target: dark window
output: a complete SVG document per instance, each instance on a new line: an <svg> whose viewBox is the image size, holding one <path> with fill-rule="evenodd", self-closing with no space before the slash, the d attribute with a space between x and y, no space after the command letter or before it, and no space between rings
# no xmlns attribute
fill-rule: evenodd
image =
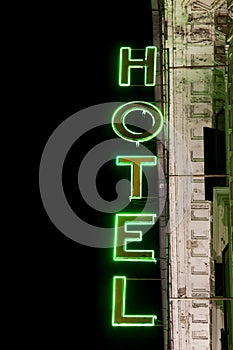
<svg viewBox="0 0 233 350"><path fill-rule="evenodd" d="M225 136L225 131L206 127L204 127L204 163L205 183L205 199L212 201L213 199L213 187L226 186L226 159Z"/></svg>
<svg viewBox="0 0 233 350"><path fill-rule="evenodd" d="M227 348L226 337L225 332L223 328L221 328L221 350L228 350Z"/></svg>
<svg viewBox="0 0 233 350"><path fill-rule="evenodd" d="M215 260L215 295L218 296L223 296L223 264L221 263L217 263Z"/></svg>

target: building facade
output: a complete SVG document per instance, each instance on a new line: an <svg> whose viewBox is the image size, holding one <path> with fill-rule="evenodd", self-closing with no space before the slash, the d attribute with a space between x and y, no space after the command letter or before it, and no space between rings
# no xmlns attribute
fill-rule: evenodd
<svg viewBox="0 0 233 350"><path fill-rule="evenodd" d="M232 278L233 192L233 32L232 26L233 1L221 0L165 0L163 1L152 1L153 23L155 27L156 8L162 13L161 31L164 62L163 68L164 104L165 122L167 131L164 136L167 150L159 154L163 161L168 181L168 209L161 221L162 231L166 220L166 230L167 242L164 248L168 258L167 278L168 314L164 313L165 338L166 336L165 348L175 350L211 350L233 349L233 282Z"/></svg>

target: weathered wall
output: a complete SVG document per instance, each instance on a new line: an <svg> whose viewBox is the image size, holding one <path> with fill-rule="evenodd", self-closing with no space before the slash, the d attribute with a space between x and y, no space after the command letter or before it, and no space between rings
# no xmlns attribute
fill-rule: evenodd
<svg viewBox="0 0 233 350"><path fill-rule="evenodd" d="M167 25L167 35L166 46L169 50L169 74L170 90L169 113L169 204L170 264L170 312L171 348L175 350L211 350L220 350L220 338L217 334L212 344L211 320L212 321L211 303L209 299L213 294L214 271L211 255L211 233L212 217L211 202L205 201L203 127L213 127L213 114L225 103L224 79L219 81L218 90L216 90L216 76L224 76L226 54L223 52L226 26L227 1L217 0L190 1L186 0L165 0L165 21Z"/></svg>

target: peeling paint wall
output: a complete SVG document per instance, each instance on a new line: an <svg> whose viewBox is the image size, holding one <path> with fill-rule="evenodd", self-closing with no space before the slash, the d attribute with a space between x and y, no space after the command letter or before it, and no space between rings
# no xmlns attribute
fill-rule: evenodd
<svg viewBox="0 0 233 350"><path fill-rule="evenodd" d="M221 350L220 338L214 334L214 343L211 328L212 317L222 311L215 309L212 315L212 304L209 298L213 295L214 279L214 269L211 254L211 241L212 207L211 202L205 201L203 127L213 127L213 116L225 102L225 69L226 61L225 44L227 29L226 17L227 13L227 1L219 0L190 1L186 0L165 0L165 21L167 28L167 35L166 46L169 50L169 80L170 86L169 119L169 202L170 275L169 277L170 293L169 305L170 309L171 350Z"/></svg>

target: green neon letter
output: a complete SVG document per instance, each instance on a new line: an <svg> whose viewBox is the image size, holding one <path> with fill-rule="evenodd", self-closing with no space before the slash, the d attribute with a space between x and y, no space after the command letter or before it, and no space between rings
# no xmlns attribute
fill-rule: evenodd
<svg viewBox="0 0 233 350"><path fill-rule="evenodd" d="M128 225L153 225L155 222L156 214L115 214L115 228L114 251L114 255L113 259L116 261L129 261L152 262L158 262L154 257L154 250L139 250L127 249L127 243L134 242L142 242L142 231L134 231L128 230Z"/></svg>
<svg viewBox="0 0 233 350"><path fill-rule="evenodd" d="M126 165L126 166L130 165L131 167L131 199L140 199L142 196L142 166L152 166L157 165L157 157L155 156L118 156L116 160L116 164L119 165Z"/></svg>
<svg viewBox="0 0 233 350"><path fill-rule="evenodd" d="M112 325L115 326L154 326L157 319L157 315L126 315L125 312L126 290L126 276L115 276L113 280L113 296L112 319Z"/></svg>
<svg viewBox="0 0 233 350"><path fill-rule="evenodd" d="M124 104L117 109L114 113L112 119L112 125L113 129L118 136L126 140L133 142L142 142L147 141L153 138L160 133L163 127L163 116L159 108L150 103L142 101L133 101ZM152 125L150 129L144 132L138 132L132 131L126 126L125 119L128 114L135 111L142 111L142 118L144 118L145 114L149 114L152 118Z"/></svg>
<svg viewBox="0 0 233 350"><path fill-rule="evenodd" d="M145 59L131 59L131 47L120 47L120 56L119 79L119 86L130 86L131 78L131 68L144 68L144 86L155 86L156 68L156 64L157 48L153 46L146 47Z"/></svg>

